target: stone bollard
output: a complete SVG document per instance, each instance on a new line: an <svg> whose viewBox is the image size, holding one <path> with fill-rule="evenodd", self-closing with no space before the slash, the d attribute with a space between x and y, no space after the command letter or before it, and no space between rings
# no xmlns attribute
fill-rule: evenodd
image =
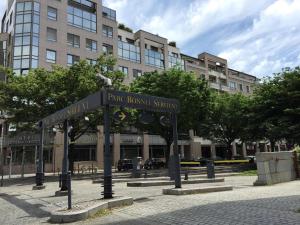
<svg viewBox="0 0 300 225"><path fill-rule="evenodd" d="M184 180L188 180L188 171L186 171L185 174L185 176Z"/></svg>
<svg viewBox="0 0 300 225"><path fill-rule="evenodd" d="M214 164L212 160L210 160L209 162L208 160L207 167L207 178L215 178L215 173Z"/></svg>

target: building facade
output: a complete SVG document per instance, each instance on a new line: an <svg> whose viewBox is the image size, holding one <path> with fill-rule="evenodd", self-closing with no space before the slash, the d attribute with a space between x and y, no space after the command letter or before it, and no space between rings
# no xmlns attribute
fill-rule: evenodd
<svg viewBox="0 0 300 225"><path fill-rule="evenodd" d="M183 54L174 42L170 42L166 38L141 30L133 32L127 29L119 29L115 10L103 6L101 0L8 0L8 5L1 22L0 47L0 63L5 66L11 67L16 74L26 75L30 69L42 67L50 70L53 64L69 66L83 59L93 64L99 55L103 53L113 55L117 60L116 68L122 71L125 75L124 83L128 84L145 72L165 70L177 65L185 71L191 71L199 78L207 80L211 88L221 92L252 94L258 79L254 76L228 68L227 60L205 52L194 57ZM114 165L121 158L131 158L140 156L146 159L150 157L163 158L166 147L165 141L159 136L140 133L131 130L131 134L111 134L111 141ZM35 134L23 134L13 138L8 137L2 142L6 158L6 164L10 162L14 164L17 172L23 171L30 172L35 167L36 149ZM103 144L103 129L100 125L98 131L84 135L77 142L75 148L78 163L92 163L99 168L102 168ZM191 131L189 140L179 140L181 157L192 159L203 157L223 157L222 151L223 145L205 140L196 136ZM45 159L47 171L61 171L61 164L63 148L62 133L49 133L48 141L45 145ZM255 153L253 146L247 146L241 143L234 143L233 155L239 154L244 156ZM6 128L1 134L6 135L9 126L1 125ZM0 74L0 79L5 80L4 76ZM27 170L25 165L31 165ZM264 146L261 150L267 150Z"/></svg>

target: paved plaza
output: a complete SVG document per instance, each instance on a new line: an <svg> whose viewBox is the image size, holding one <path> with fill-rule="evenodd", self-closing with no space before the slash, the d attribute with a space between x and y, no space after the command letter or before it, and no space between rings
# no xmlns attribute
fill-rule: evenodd
<svg viewBox="0 0 300 225"><path fill-rule="evenodd" d="M170 186L140 187L127 187L125 183L115 183L113 189L116 195L129 196L134 197L134 204L126 207L114 209L108 215L74 223L75 224L126 224L130 225L157 224L240 224L300 224L300 213L296 213L300 206L300 180L269 186L253 187L256 176L233 176L225 178L225 185L233 185L235 189L232 191L182 196L174 196L162 195L162 189ZM25 224L47 224L49 219L49 211L62 207L66 207L67 203L67 196L55 197L54 193L58 188L58 182L50 182L46 183L46 189L37 191L32 191L32 185L29 180L27 183L17 182L13 185L0 188L0 225ZM92 180L77 180L73 182L73 204L75 208L78 202L82 202L100 198L102 189L101 184L92 184ZM195 184L191 185L184 185L184 187L191 187L215 185L217 184ZM216 185L224 185L223 183Z"/></svg>

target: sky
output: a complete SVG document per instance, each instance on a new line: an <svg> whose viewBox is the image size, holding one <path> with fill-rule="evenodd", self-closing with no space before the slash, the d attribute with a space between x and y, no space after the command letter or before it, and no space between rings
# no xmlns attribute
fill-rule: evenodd
<svg viewBox="0 0 300 225"><path fill-rule="evenodd" d="M104 5L117 10L117 20L136 31L140 29L165 37L170 41L176 41L182 53L197 57L197 55L205 51L227 59L230 68L238 70L260 77L269 76L280 71L285 67L294 67L300 65L300 0L188 0L103 0ZM6 0L0 0L0 15L2 15L5 8Z"/></svg>

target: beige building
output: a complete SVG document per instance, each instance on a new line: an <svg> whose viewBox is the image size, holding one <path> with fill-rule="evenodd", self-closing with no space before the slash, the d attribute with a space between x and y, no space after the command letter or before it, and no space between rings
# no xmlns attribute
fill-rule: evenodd
<svg viewBox="0 0 300 225"><path fill-rule="evenodd" d="M13 68L15 73L25 75L31 69L39 67L50 69L52 65L57 64L65 66L71 65L82 59L88 60L92 65L101 53L112 54L117 60L116 69L123 71L126 76L124 81L127 85L145 72L156 70L161 71L178 65L184 70L194 72L197 77L208 80L210 87L217 90L234 93L239 92L246 94L251 94L257 83L258 79L254 76L228 68L227 60L205 52L200 54L197 58L183 54L174 42L169 43L168 39L142 30L131 32L127 29L119 29L115 10L103 6L101 0L8 0L8 6L1 22L0 47L0 63L5 66ZM166 147L165 141L159 136L140 133L134 129L127 134L111 134L111 142L114 166L120 158L131 158L140 156L146 159L150 157L163 158ZM0 137L4 136L3 147L6 157L6 165L10 161L14 164L15 172L33 172L35 167L37 135L28 133L11 138L6 136L9 126L5 126ZM101 168L103 159L103 129L100 125L97 132L85 134L76 142L75 149L77 160L80 164L89 164ZM190 139L179 141L181 157L191 159L202 157L210 157L223 156L223 145L211 142L195 136L190 131ZM62 158L63 146L62 134L50 132L45 143L45 159L47 171L60 171ZM234 148L234 155L239 154L244 156L248 154L254 154L254 148L237 143Z"/></svg>

